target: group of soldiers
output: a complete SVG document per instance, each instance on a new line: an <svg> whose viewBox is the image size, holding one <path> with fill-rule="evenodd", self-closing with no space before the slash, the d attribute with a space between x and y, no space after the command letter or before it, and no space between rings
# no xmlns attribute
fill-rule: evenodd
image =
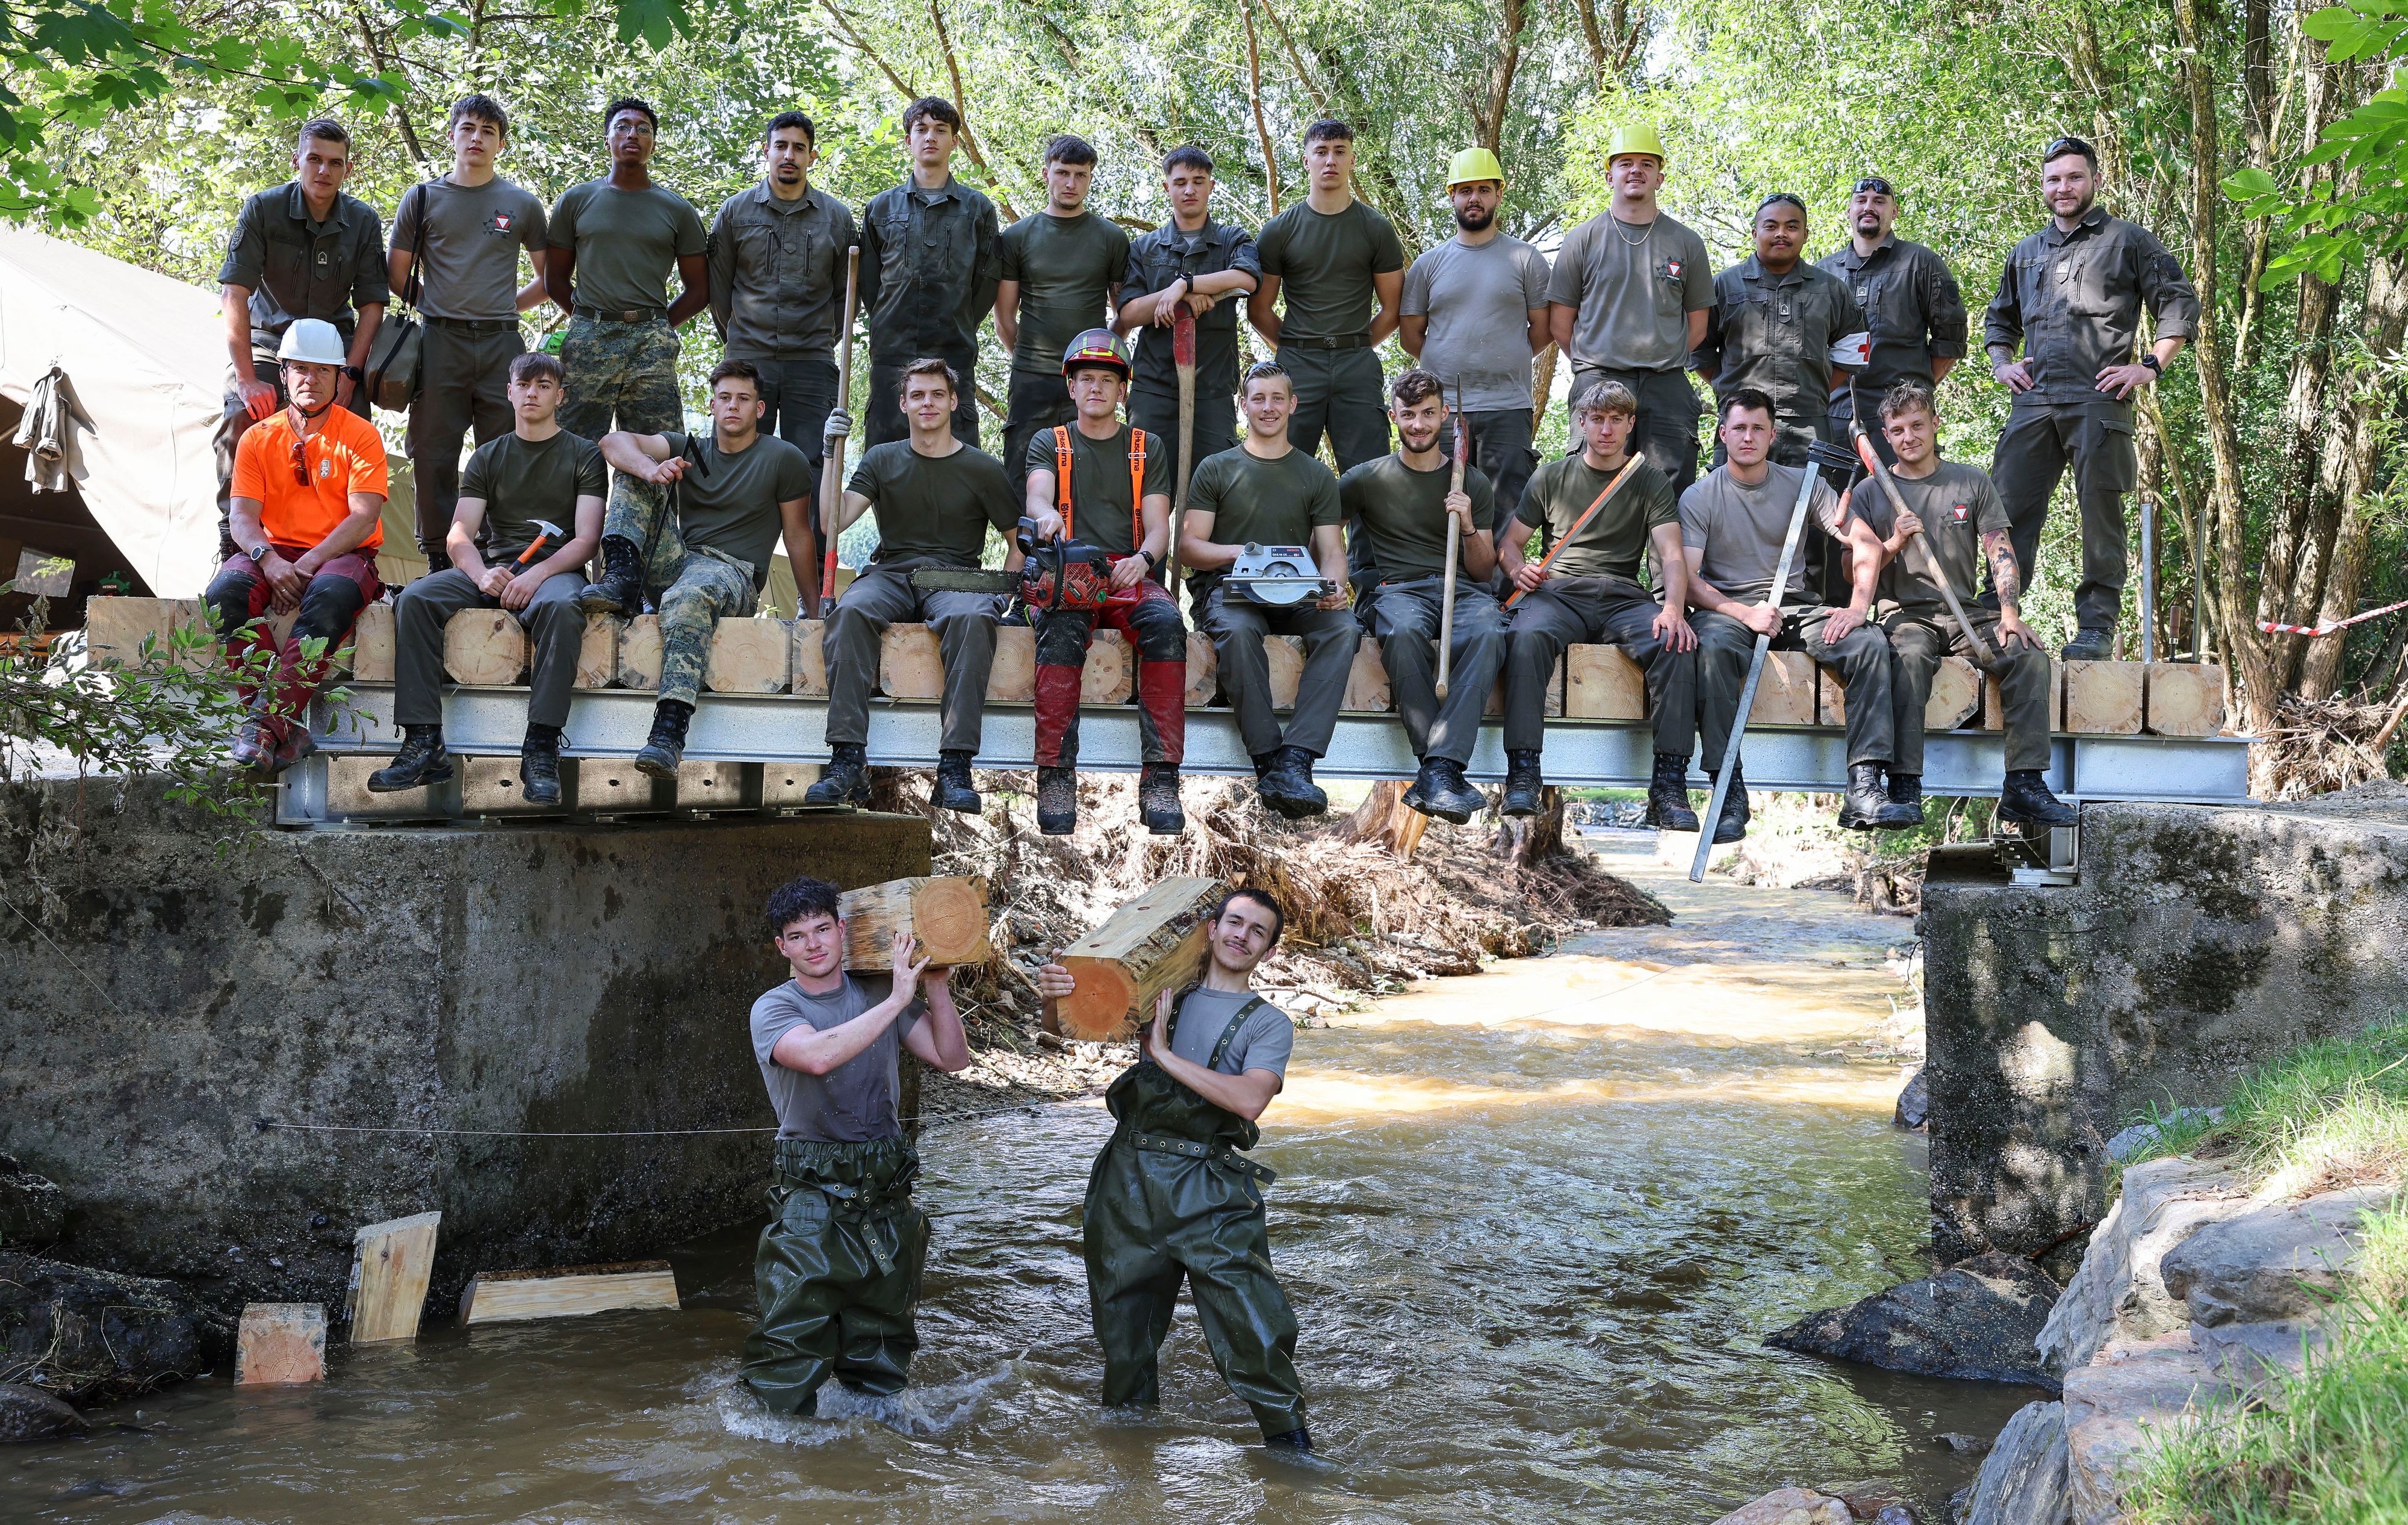
<svg viewBox="0 0 2408 1525"><path fill-rule="evenodd" d="M963 121L950 101L919 99L902 116L911 177L854 212L811 183L812 123L786 111L764 129L764 179L703 219L649 172L659 120L632 97L605 109L611 169L545 206L494 172L509 138L503 107L471 94L450 113L452 170L403 194L388 249L373 211L340 192L350 144L333 122L304 128L293 182L246 201L222 271L235 377L223 433L230 547L208 597L222 632L257 649L263 611L299 613L238 756L275 769L308 748L289 712L377 585L382 448L360 419L380 371L384 305L397 290L422 321L408 427L421 545L435 571L398 595L398 755L369 787L398 791L449 779L437 697L443 622L464 608L511 610L532 634L532 695L522 771L530 802L553 802L581 612L659 612L663 667L642 770L668 777L681 758L715 621L753 611L781 539L807 611L819 603L823 539L869 512L881 541L824 626L831 759L812 800L865 798L868 704L888 625L921 620L937 631L945 668L938 802L978 811L970 768L1004 600L976 576L992 528L1033 597L1039 825L1073 829L1082 667L1096 626L1129 639L1144 746L1139 810L1154 832L1180 831L1187 626L1169 569L1179 568L1270 809L1297 818L1326 809L1314 780L1360 640L1376 639L1419 769L1407 802L1454 822L1486 805L1463 774L1496 675L1504 672L1507 813L1538 808L1547 686L1567 643L1612 640L1645 668L1656 729L1650 821L1697 830L1684 780L1696 742L1717 778L1756 640L1806 652L1844 679L1849 776L1842 821L1869 830L1919 821L1923 703L1942 655L1969 654L2000 679L2010 741L2003 813L2036 826L2069 819L2044 784L2046 655L2017 615L2050 495L2071 466L2085 546L2071 658L2106 655L2121 603L2133 391L2155 381L2191 331L2197 295L2154 236L2099 209L2096 153L2069 137L2040 155L2048 224L2015 247L1988 309L1984 342L2014 404L1989 474L1936 457L1937 383L1965 352L1968 322L1956 281L1934 252L1895 236L1899 193L1878 175L1855 185L1847 244L1813 265L1802 202L1776 193L1756 209L1750 258L1710 276L1703 240L1657 208L1667 155L1653 129L1626 125L1606 145L1612 203L1546 255L1498 227L1506 172L1486 149L1456 154L1448 176L1456 236L1410 262L1389 221L1353 194L1354 132L1324 120L1304 133L1307 194L1253 234L1213 217L1211 157L1185 146L1163 162L1168 218L1138 237L1087 206L1096 150L1066 134L1046 148L1044 209L1010 225L950 168ZM836 366L855 261L869 355L866 452L822 524L813 483L852 432ZM1533 452L1533 356L1553 342L1570 359L1577 450L1540 466ZM705 431L686 432L676 373L680 325L708 308L722 336ZM1011 358L1002 457L979 449L977 332L988 314ZM1856 427L1858 410L1910 511L1810 456ZM1318 588L1268 595L1245 560L1263 546L1301 547ZM1265 638L1300 637L1305 661L1290 714L1274 712ZM568 314L556 354L524 352L518 314L549 300ZM1813 499L1814 530L1777 597L1771 585L1794 500ZM1692 372L1711 385L1718 426L1702 476ZM1240 371L1240 306L1271 356ZM1717 841L1745 830L1736 763ZM1416 365L1385 377L1378 347L1393 334Z"/></svg>

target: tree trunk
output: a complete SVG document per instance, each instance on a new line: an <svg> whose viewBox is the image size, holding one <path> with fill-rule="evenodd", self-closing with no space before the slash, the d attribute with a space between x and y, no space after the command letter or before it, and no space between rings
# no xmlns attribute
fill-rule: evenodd
<svg viewBox="0 0 2408 1525"><path fill-rule="evenodd" d="M1542 789L1539 812L1531 817L1502 817L1493 845L1498 855L1517 869L1527 869L1567 856L1564 836L1566 808L1560 789L1551 785Z"/></svg>
<svg viewBox="0 0 2408 1525"><path fill-rule="evenodd" d="M923 956L935 965L984 964L991 957L985 880L976 876L908 877L845 892L839 901L846 936L845 967L862 971L891 969L893 937L907 931L918 939Z"/></svg>
<svg viewBox="0 0 2408 1525"><path fill-rule="evenodd" d="M2398 259L2377 260L2370 269L2360 328L2368 360L2345 398L2340 433L2344 440L2338 497L2340 517L2331 568L2315 615L2319 621L2337 620L2354 612L2362 588L2369 542L2364 503L2373 488L2392 393L2382 378L2394 367L2408 334L2408 273ZM2346 637L2328 637L2312 641L2302 666L2300 690L2305 698L2329 698L2340 686Z"/></svg>

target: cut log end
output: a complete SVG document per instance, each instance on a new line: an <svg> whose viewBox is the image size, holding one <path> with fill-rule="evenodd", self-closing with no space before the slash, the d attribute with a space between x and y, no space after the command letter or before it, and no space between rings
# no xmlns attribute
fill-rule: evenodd
<svg viewBox="0 0 2408 1525"><path fill-rule="evenodd" d="M988 952L987 917L982 881L966 877L929 878L915 889L912 898L912 921L925 956L939 965L983 961Z"/></svg>
<svg viewBox="0 0 2408 1525"><path fill-rule="evenodd" d="M1107 959L1065 956L1064 965L1071 973L1076 985L1072 995L1056 1001L1057 1017L1064 1033L1071 1038L1096 1041L1124 1037L1135 1029L1132 1010L1140 992L1139 984L1118 963Z"/></svg>

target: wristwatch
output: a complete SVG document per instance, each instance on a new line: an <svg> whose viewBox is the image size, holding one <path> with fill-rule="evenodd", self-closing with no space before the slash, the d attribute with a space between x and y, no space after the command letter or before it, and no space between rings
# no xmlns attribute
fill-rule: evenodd
<svg viewBox="0 0 2408 1525"><path fill-rule="evenodd" d="M340 367L340 374L357 383L364 381L364 368L355 365L346 365Z"/></svg>
<svg viewBox="0 0 2408 1525"><path fill-rule="evenodd" d="M267 542L264 541L256 546L245 549L243 553L254 565L261 564L270 548Z"/></svg>
<svg viewBox="0 0 2408 1525"><path fill-rule="evenodd" d="M2140 358L2140 362L2160 377L2163 373L2163 365L2153 352L2143 353Z"/></svg>
<svg viewBox="0 0 2408 1525"><path fill-rule="evenodd" d="M1139 548L1132 554L1144 557L1147 564L1147 570L1149 574L1159 564L1152 553L1142 548Z"/></svg>

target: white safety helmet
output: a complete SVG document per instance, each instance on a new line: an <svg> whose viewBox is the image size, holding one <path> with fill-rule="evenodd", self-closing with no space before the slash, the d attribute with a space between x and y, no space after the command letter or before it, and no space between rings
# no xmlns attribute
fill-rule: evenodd
<svg viewBox="0 0 2408 1525"><path fill-rule="evenodd" d="M282 337L278 354L280 363L295 363L340 367L348 364L348 357L338 330L331 323L314 319L296 319L289 324Z"/></svg>

